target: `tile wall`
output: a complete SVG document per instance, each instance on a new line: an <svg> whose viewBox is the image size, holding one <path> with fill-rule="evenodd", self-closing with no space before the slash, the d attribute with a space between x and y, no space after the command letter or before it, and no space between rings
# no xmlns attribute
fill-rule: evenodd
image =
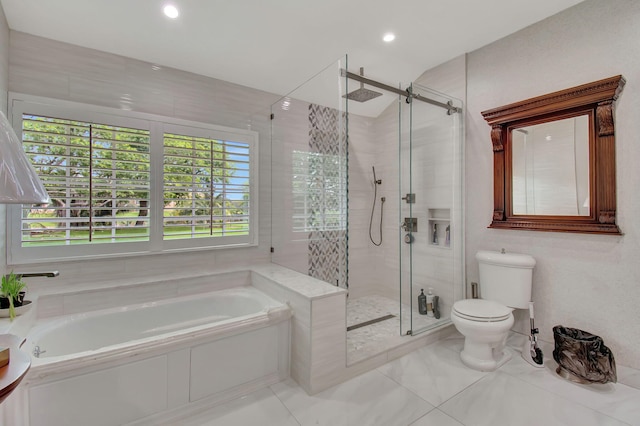
<svg viewBox="0 0 640 426"><path fill-rule="evenodd" d="M473 255L478 249L505 250L531 254L537 261L533 277L533 300L535 304L536 323L542 340L553 342L552 327L559 324L582 329L601 336L612 350L619 364L640 368L640 329L637 325L640 296L640 269L637 262L640 257L640 197L638 192L640 147L638 143L640 107L640 70L640 2L633 0L617 0L610 2L588 0L468 54L467 58L468 90L467 114L466 209L466 269L470 281L478 279L478 267ZM624 235L618 236L488 229L493 208L493 155L490 138L490 129L480 113L484 110L621 74L628 80L616 104L616 147L617 221ZM515 330L527 333L528 315L522 312L516 316Z"/></svg>

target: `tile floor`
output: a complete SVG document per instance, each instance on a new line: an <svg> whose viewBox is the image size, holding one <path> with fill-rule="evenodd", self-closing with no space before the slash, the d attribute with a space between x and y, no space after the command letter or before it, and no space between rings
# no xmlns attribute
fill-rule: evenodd
<svg viewBox="0 0 640 426"><path fill-rule="evenodd" d="M347 332L347 364L349 365L395 347L404 342L410 337L400 336L400 329L402 320L402 330L420 330L435 327L447 321L448 315L444 315L439 319L419 314L416 306L413 310L413 324L411 321L410 306L402 304L402 315L400 311L399 301L376 295L347 300L347 327L390 314L395 317L364 327L355 329Z"/></svg>
<svg viewBox="0 0 640 426"><path fill-rule="evenodd" d="M173 424L183 426L242 426L246 425L299 426L313 425L402 426L483 426L622 425L640 425L640 371L622 367L618 368L619 383L614 384L576 385L555 375L556 364L551 357L552 346L544 343L545 368L533 368L520 357L520 347L526 337L514 333L508 341L513 358L500 369L489 374L467 369L458 358L463 344L462 336L457 336L439 341L346 382L309 397L294 381L290 380L276 384L225 404L214 407Z"/></svg>

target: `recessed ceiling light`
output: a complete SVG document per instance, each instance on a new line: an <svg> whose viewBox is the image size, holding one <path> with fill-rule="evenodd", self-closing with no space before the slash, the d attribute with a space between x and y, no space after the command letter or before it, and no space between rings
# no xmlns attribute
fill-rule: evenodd
<svg viewBox="0 0 640 426"><path fill-rule="evenodd" d="M395 38L395 34L391 33L386 33L383 37L383 41L388 42L390 42L394 40Z"/></svg>
<svg viewBox="0 0 640 426"><path fill-rule="evenodd" d="M164 6L163 11L166 16L172 19L176 19L179 15L179 11L178 10L174 5L169 4Z"/></svg>

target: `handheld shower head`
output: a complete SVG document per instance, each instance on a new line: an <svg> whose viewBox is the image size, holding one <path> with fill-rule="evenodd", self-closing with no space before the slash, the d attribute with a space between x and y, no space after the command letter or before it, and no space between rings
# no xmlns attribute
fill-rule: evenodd
<svg viewBox="0 0 640 426"><path fill-rule="evenodd" d="M380 179L379 181L376 177L375 168L375 166L372 166L374 181L374 185L378 185L382 184L382 180Z"/></svg>
<svg viewBox="0 0 640 426"><path fill-rule="evenodd" d="M384 207L385 197L380 198L380 213L379 236L379 242L375 241L372 235L372 228L374 212L377 199L377 186L382 184L382 180L377 179L375 170L375 166L372 166L373 175L374 179L374 194L369 226L369 236L370 240L375 246L379 246L382 244L383 236L382 232L383 212Z"/></svg>

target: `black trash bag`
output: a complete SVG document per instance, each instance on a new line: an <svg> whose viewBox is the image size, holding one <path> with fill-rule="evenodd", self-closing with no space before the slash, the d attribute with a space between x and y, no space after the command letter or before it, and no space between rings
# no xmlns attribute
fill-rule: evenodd
<svg viewBox="0 0 640 426"><path fill-rule="evenodd" d="M615 359L610 349L604 345L602 338L582 330L560 326L553 327L555 346L553 353L553 358L559 365L557 373L566 378L581 383L598 383L617 382Z"/></svg>

